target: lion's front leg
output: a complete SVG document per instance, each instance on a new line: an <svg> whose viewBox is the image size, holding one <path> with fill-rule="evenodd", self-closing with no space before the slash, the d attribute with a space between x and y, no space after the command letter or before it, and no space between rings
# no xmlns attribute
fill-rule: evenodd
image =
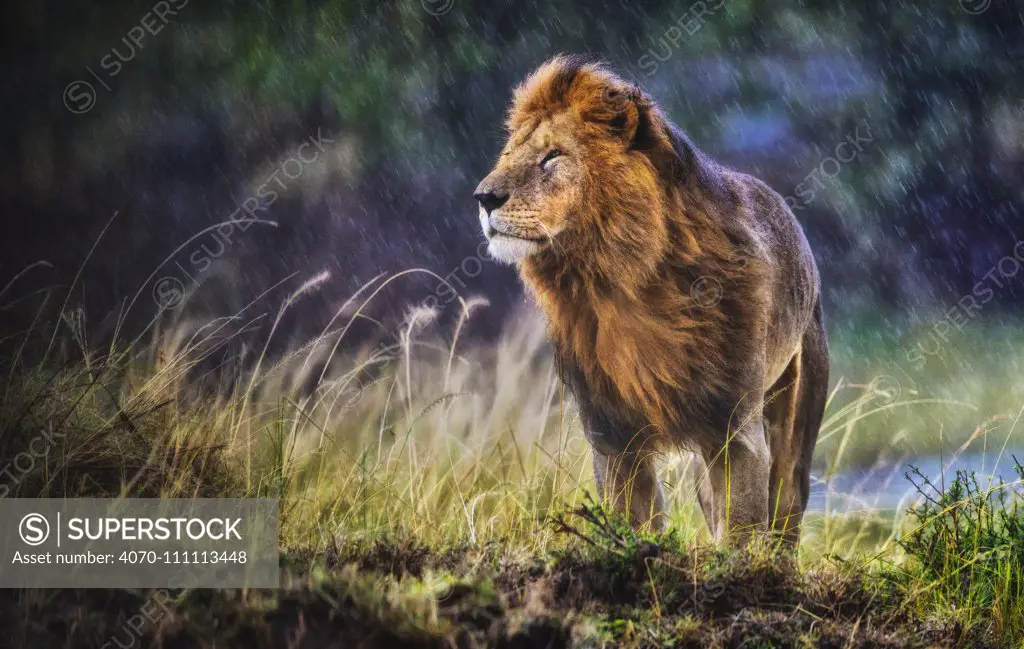
<svg viewBox="0 0 1024 649"><path fill-rule="evenodd" d="M731 436L725 447L713 456L705 457L706 472L702 479L710 483L710 490L705 487L704 492L710 491L711 498L701 498L701 504L709 527L716 540L728 539L731 544L743 545L755 534L766 530L769 517L769 497L770 453L764 433L762 418L758 416L755 422L753 417Z"/></svg>
<svg viewBox="0 0 1024 649"><path fill-rule="evenodd" d="M639 529L649 524L652 530L660 530L665 526L664 499L662 489L657 477L653 455L648 452L628 452L608 455L600 453L595 447L593 459L595 476L600 494L606 506L612 506L618 513L628 514L630 522L634 529Z"/></svg>

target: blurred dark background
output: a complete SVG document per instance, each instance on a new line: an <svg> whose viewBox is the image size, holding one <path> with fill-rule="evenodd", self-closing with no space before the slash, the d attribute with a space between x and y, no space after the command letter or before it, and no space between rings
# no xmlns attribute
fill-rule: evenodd
<svg viewBox="0 0 1024 649"><path fill-rule="evenodd" d="M1024 238L1024 7L1012 0L867 3L821 1L685 0L681 2L500 2L472 0L175 2L17 3L3 9L4 142L0 174L3 234L0 288L36 260L53 265L33 267L0 297L5 332L25 329L48 295L47 310L82 308L93 338L109 337L120 319L127 330L142 328L165 306L194 315L229 315L283 279L296 275L264 299L273 304L325 268L332 277L296 311L286 327L300 340L318 332L347 296L378 273L420 267L457 278L466 295L484 295L492 304L475 322L479 335L495 331L511 307L524 300L512 271L490 264L464 266L481 241L471 192L500 149L503 117L513 86L542 61L559 52L591 52L642 86L701 147L727 165L761 177L794 204L822 266L832 324L886 331L894 337L948 310ZM414 274L394 282L377 303L375 314L386 320L437 293L437 280ZM233 228L228 243L205 229L227 220L251 197L260 217L278 224ZM1024 272L997 290L986 311L1012 314L1024 295ZM306 162L290 163L303 141L321 144L301 150Z"/></svg>

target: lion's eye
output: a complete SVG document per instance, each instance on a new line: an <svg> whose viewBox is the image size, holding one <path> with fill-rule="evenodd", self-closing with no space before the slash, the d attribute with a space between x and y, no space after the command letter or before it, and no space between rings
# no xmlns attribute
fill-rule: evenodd
<svg viewBox="0 0 1024 649"><path fill-rule="evenodd" d="M549 163L556 158L562 155L561 151L557 149L553 149L544 156L540 163L542 169L546 170Z"/></svg>

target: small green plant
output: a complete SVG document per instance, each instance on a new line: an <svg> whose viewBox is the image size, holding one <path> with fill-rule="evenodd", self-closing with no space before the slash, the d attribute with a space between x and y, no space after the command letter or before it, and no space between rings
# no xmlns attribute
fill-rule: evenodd
<svg viewBox="0 0 1024 649"><path fill-rule="evenodd" d="M607 555L612 565L617 565L628 573L638 564L649 558L658 558L665 547L676 549L683 547L676 529L661 533L646 531L635 531L624 517L617 513L611 512L601 504L594 502L588 493L584 498L584 502L567 513L581 520L584 524L582 530L569 523L565 514L553 517L554 530L559 533L572 535L584 541L603 555Z"/></svg>
<svg viewBox="0 0 1024 649"><path fill-rule="evenodd" d="M918 527L901 541L901 545L919 565L923 581L934 600L957 612L969 626L981 619L989 620L989 630L1002 640L1014 641L1024 637L1024 497L1020 488L1024 481L1024 466L1014 457L1017 480L1009 483L997 479L984 487L974 472L959 470L949 485L937 486L916 467L907 475L922 497L910 512L919 522Z"/></svg>

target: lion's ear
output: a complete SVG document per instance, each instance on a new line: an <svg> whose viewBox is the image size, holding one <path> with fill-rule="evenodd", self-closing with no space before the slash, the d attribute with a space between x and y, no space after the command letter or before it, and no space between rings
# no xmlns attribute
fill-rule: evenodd
<svg viewBox="0 0 1024 649"><path fill-rule="evenodd" d="M622 138L627 144L631 144L636 138L642 115L641 104L643 100L641 91L635 87L611 85L604 90L603 97L603 104L606 111L604 120L613 134Z"/></svg>

